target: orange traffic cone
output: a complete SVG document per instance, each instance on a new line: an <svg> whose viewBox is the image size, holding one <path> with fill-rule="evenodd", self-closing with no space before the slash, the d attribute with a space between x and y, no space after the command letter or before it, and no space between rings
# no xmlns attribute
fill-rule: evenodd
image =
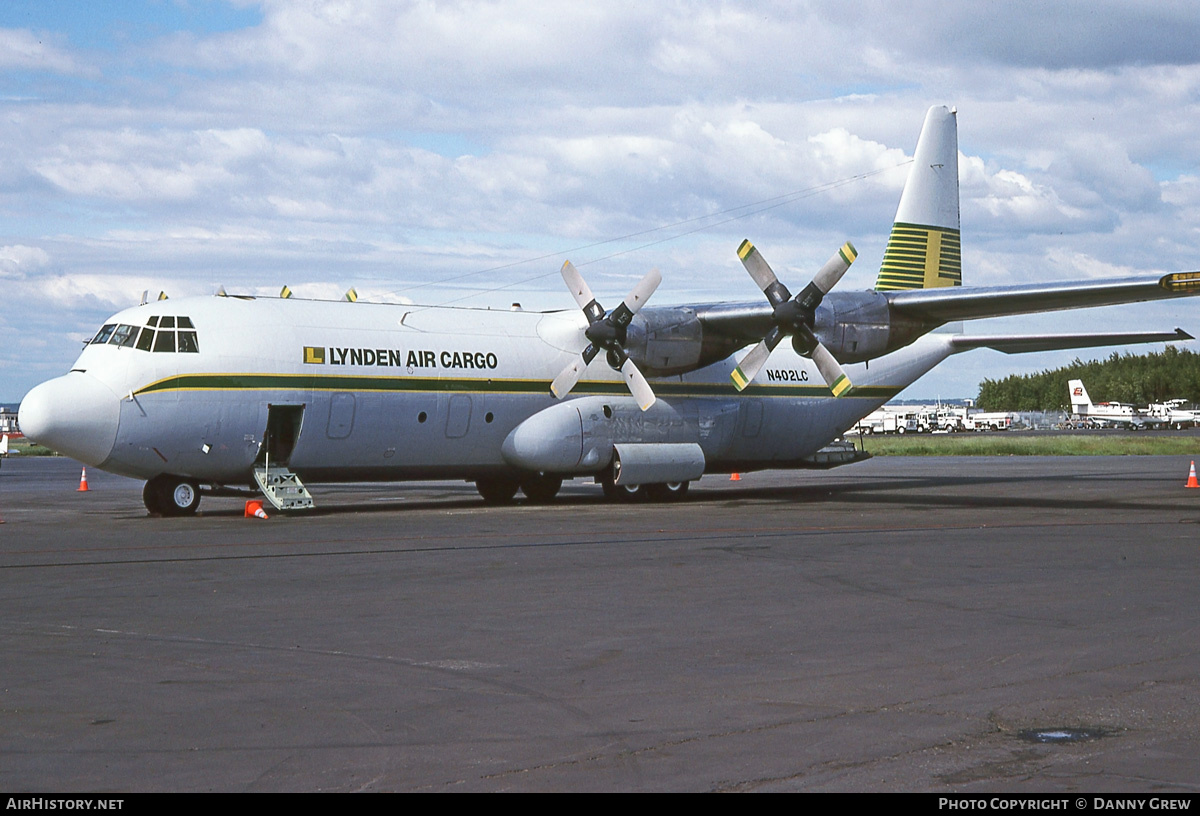
<svg viewBox="0 0 1200 816"><path fill-rule="evenodd" d="M245 506L244 517L248 518L253 517L253 518L268 519L269 517L263 509L262 502L258 500L248 500Z"/></svg>
<svg viewBox="0 0 1200 816"><path fill-rule="evenodd" d="M1191 463L1189 475L1186 485L1187 488L1200 488L1200 481L1198 481L1194 459Z"/></svg>
<svg viewBox="0 0 1200 816"><path fill-rule="evenodd" d="M86 467L82 468L80 484L76 492L85 492L89 491L86 473Z"/></svg>
<svg viewBox="0 0 1200 816"><path fill-rule="evenodd" d="M730 475L730 481L740 481L741 479L740 473L735 472Z"/></svg>

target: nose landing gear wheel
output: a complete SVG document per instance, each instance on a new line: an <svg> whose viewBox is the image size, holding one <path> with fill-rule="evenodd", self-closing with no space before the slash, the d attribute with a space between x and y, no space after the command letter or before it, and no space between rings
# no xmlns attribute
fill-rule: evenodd
<svg viewBox="0 0 1200 816"><path fill-rule="evenodd" d="M200 502L199 485L193 480L167 474L162 474L148 481L143 490L143 502L151 514L171 517L194 515Z"/></svg>
<svg viewBox="0 0 1200 816"><path fill-rule="evenodd" d="M521 490L530 502L539 504L551 502L562 486L562 478L549 474L540 474L521 481Z"/></svg>

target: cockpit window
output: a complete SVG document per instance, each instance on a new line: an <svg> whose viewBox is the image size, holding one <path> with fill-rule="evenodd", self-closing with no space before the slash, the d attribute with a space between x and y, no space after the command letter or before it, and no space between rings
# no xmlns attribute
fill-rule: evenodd
<svg viewBox="0 0 1200 816"><path fill-rule="evenodd" d="M108 342L113 345L129 347L133 345L136 339L138 331L138 327L125 324L121 324L117 326Z"/></svg>
<svg viewBox="0 0 1200 816"><path fill-rule="evenodd" d="M178 332L178 351L188 353L198 353L198 349L197 336L195 331L182 330Z"/></svg>
<svg viewBox="0 0 1200 816"><path fill-rule="evenodd" d="M136 349L143 351L151 351L153 344L155 332L153 328L147 327L143 328L136 344Z"/></svg>
<svg viewBox="0 0 1200 816"><path fill-rule="evenodd" d="M168 353L199 353L198 333L189 317L185 316L155 316L148 317L146 327L123 324L105 324L89 344L106 344L149 352Z"/></svg>
<svg viewBox="0 0 1200 816"><path fill-rule="evenodd" d="M154 345L154 352L175 352L175 331L164 331L160 329L156 335Z"/></svg>

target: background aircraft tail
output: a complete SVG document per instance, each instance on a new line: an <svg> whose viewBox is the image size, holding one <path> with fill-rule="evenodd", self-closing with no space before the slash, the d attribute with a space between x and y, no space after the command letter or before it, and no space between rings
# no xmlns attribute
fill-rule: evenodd
<svg viewBox="0 0 1200 816"><path fill-rule="evenodd" d="M1068 386L1072 413L1082 416L1092 413L1093 404L1087 391L1081 380L1070 380Z"/></svg>
<svg viewBox="0 0 1200 816"><path fill-rule="evenodd" d="M961 266L957 135L955 113L942 105L929 108L916 148L914 161L902 195L875 287L877 291L920 289L961 285Z"/></svg>

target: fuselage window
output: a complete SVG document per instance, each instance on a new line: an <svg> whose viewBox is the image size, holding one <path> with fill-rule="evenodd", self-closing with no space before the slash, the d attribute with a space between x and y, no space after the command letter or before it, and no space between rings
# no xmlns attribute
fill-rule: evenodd
<svg viewBox="0 0 1200 816"><path fill-rule="evenodd" d="M160 329L167 328L171 329L175 328L175 318L172 316L164 316L160 318L159 327Z"/></svg>
<svg viewBox="0 0 1200 816"><path fill-rule="evenodd" d="M148 318L147 325L150 326L158 326L159 316L152 316Z"/></svg>
<svg viewBox="0 0 1200 816"><path fill-rule="evenodd" d="M156 334L153 351L156 352L175 352L175 331L165 331L159 330Z"/></svg>
<svg viewBox="0 0 1200 816"><path fill-rule="evenodd" d="M105 324L90 343L97 344L105 344L116 328L116 324Z"/></svg>

